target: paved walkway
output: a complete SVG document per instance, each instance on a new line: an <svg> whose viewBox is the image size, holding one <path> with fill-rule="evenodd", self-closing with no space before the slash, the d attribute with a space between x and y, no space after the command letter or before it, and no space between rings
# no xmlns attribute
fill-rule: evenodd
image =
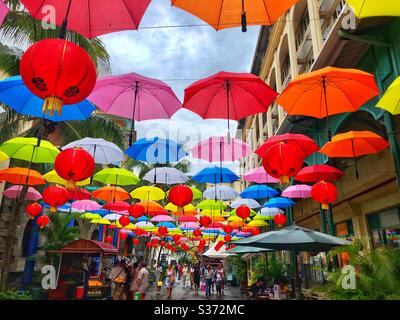
<svg viewBox="0 0 400 320"><path fill-rule="evenodd" d="M194 289L184 287L183 282L177 279L176 284L172 292L172 300L234 300L241 300L240 287L225 286L224 295L218 295L214 292L209 298L204 294L206 293L199 290L199 296L195 295ZM146 296L146 300L166 300L167 296L166 288L163 286L161 290L161 294L157 297L156 290L156 286L151 286Z"/></svg>

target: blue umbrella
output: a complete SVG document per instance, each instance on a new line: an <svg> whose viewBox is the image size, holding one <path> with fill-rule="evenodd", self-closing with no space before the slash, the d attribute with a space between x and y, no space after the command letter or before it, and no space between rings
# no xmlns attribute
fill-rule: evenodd
<svg viewBox="0 0 400 320"><path fill-rule="evenodd" d="M254 185L245 189L240 195L242 198L253 199L260 199L271 198L279 194L278 193L275 189L264 185Z"/></svg>
<svg viewBox="0 0 400 320"><path fill-rule="evenodd" d="M159 227L163 227L162 226L169 228L177 228L177 226L171 222L163 222L159 223L155 226Z"/></svg>
<svg viewBox="0 0 400 320"><path fill-rule="evenodd" d="M100 210L87 210L87 212L98 214L102 216L104 216L110 213L108 210L102 209L98 209Z"/></svg>
<svg viewBox="0 0 400 320"><path fill-rule="evenodd" d="M229 169L227 168L221 167L223 168L217 167L209 167L202 170L193 176L192 179L193 180L200 183L211 183L215 184L220 183L231 183L240 179L236 174Z"/></svg>
<svg viewBox="0 0 400 320"><path fill-rule="evenodd" d="M135 160L144 161L153 164L161 164L174 162L178 162L182 158L188 155L183 149L181 145L172 140L155 137L156 138L146 139L144 138L137 141L131 146L125 152L128 156Z"/></svg>
<svg viewBox="0 0 400 320"><path fill-rule="evenodd" d="M92 112L96 109L94 105L87 100L85 100L79 103L65 106L62 111L61 116L57 113L51 116L42 112L44 100L34 95L25 85L20 76L13 76L0 81L0 101L13 109L18 113L48 120L55 122L78 120L84 120L88 118Z"/></svg>
<svg viewBox="0 0 400 320"><path fill-rule="evenodd" d="M145 221L149 221L149 217L148 219L146 216L142 216L137 219L138 222Z"/></svg>
<svg viewBox="0 0 400 320"><path fill-rule="evenodd" d="M295 205L295 202L290 199L282 197L277 197L271 199L263 205L263 207L268 208L286 208L291 207Z"/></svg>

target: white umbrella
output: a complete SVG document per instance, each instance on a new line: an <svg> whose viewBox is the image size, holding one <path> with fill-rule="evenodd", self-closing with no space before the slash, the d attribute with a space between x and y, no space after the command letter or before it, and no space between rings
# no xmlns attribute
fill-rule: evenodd
<svg viewBox="0 0 400 320"><path fill-rule="evenodd" d="M175 168L169 167L158 167L160 168L155 168L149 171L143 178L143 179L152 183L167 184L179 184L187 182L189 179L186 174L179 170Z"/></svg>
<svg viewBox="0 0 400 320"><path fill-rule="evenodd" d="M143 228L152 228L156 226L150 222L146 221L139 221L141 222L137 222L135 225L136 227Z"/></svg>
<svg viewBox="0 0 400 320"><path fill-rule="evenodd" d="M218 242L217 242L211 246L203 255L210 258L221 259L223 259L229 257L230 255L226 250L226 246L224 245L219 249L221 250L216 251L215 246L216 246Z"/></svg>
<svg viewBox="0 0 400 320"><path fill-rule="evenodd" d="M278 208L262 208L259 214L260 215L266 216L273 217L278 214L284 214L284 211Z"/></svg>
<svg viewBox="0 0 400 320"><path fill-rule="evenodd" d="M122 217L122 215L116 214L108 214L106 215L102 218L110 221L115 221L120 220L118 219Z"/></svg>
<svg viewBox="0 0 400 320"><path fill-rule="evenodd" d="M63 147L62 150L78 147L82 148L91 154L95 158L95 163L102 164L110 164L123 161L124 154L123 151L116 145L103 139L91 138L88 137L83 139L72 142Z"/></svg>
<svg viewBox="0 0 400 320"><path fill-rule="evenodd" d="M252 209L258 208L262 206L255 200L253 199L238 199L234 201L230 204L231 209L232 208L237 208L243 205L244 205Z"/></svg>
<svg viewBox="0 0 400 320"><path fill-rule="evenodd" d="M210 199L227 200L232 199L238 197L239 193L234 189L228 186L220 185L222 186L214 186L207 189L203 192L203 197L206 199Z"/></svg>

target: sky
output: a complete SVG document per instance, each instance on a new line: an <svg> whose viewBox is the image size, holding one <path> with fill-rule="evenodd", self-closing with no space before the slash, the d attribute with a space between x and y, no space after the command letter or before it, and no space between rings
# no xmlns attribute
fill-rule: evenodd
<svg viewBox="0 0 400 320"><path fill-rule="evenodd" d="M247 33L242 33L240 28L228 29L217 32L210 26L174 28L146 28L149 27L204 24L201 20L178 8L170 6L170 0L153 0L144 16L138 31L127 31L106 35L101 37L111 57L113 75L133 72L162 80L172 87L179 99L183 101L184 89L196 80L207 77L220 71L241 72L250 72L259 31L259 27L249 27ZM175 140L185 145L186 149L211 136L227 135L227 120L205 120L188 110L182 109L175 114L171 120L152 120L140 122L137 126L139 138L159 136ZM205 162L189 159L197 169L206 166ZM236 122L232 122L231 129L233 135L236 128Z"/></svg>

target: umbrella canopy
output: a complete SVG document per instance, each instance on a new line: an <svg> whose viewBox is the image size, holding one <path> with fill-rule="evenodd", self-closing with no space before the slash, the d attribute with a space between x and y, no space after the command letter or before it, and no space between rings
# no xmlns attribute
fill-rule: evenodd
<svg viewBox="0 0 400 320"><path fill-rule="evenodd" d="M95 218L91 220L90 223L94 224L105 225L111 225L111 222L109 220L102 218Z"/></svg>
<svg viewBox="0 0 400 320"><path fill-rule="evenodd" d="M171 203L168 203L164 208L169 211L176 212L178 209L179 208L175 205ZM184 213L186 211L196 211L196 209L194 205L193 204L189 204L183 207L183 209Z"/></svg>
<svg viewBox="0 0 400 320"><path fill-rule="evenodd" d="M193 216L181 216L176 220L179 222L197 222L200 220L197 217Z"/></svg>
<svg viewBox="0 0 400 320"><path fill-rule="evenodd" d="M301 169L295 177L295 180L303 182L316 182L324 180L327 181L335 180L339 180L345 173L336 168L328 165L314 165L312 166L308 166Z"/></svg>
<svg viewBox="0 0 400 320"><path fill-rule="evenodd" d="M74 201L71 205L71 208L81 212L90 211L100 210L102 206L95 201L91 200L76 200L78 201Z"/></svg>
<svg viewBox="0 0 400 320"><path fill-rule="evenodd" d="M291 186L287 188L282 192L282 196L288 198L310 198L311 196L311 191L312 187L308 185L302 184L301 185L297 185Z"/></svg>
<svg viewBox="0 0 400 320"><path fill-rule="evenodd" d="M273 220L273 216L270 216L261 214L257 214L253 217L253 221L256 220L260 220L264 221Z"/></svg>
<svg viewBox="0 0 400 320"><path fill-rule="evenodd" d="M271 199L263 205L263 207L268 208L286 208L291 207L295 205L295 202L287 198L281 197L276 197L278 198L273 198Z"/></svg>
<svg viewBox="0 0 400 320"><path fill-rule="evenodd" d="M62 150L79 147L82 148L92 155L96 163L101 164L110 164L123 161L124 152L116 145L103 139L97 138L90 138L88 137L83 139L72 142L63 147Z"/></svg>
<svg viewBox="0 0 400 320"><path fill-rule="evenodd" d="M294 144L300 148L303 153L304 157L307 157L319 150L319 148L315 141L303 134L299 134L285 133L287 134L277 135L270 138L262 145L257 149L254 152L261 157L263 157L267 150L272 146L278 143L283 143Z"/></svg>
<svg viewBox="0 0 400 320"><path fill-rule="evenodd" d="M252 199L238 199L234 201L229 205L232 208L237 208L243 205L244 205L250 208L251 209L259 208L260 206L260 205L256 200Z"/></svg>
<svg viewBox="0 0 400 320"><path fill-rule="evenodd" d="M87 190L83 188L79 187L76 187L72 189L68 189L69 199L70 200L87 200L91 199L91 193Z"/></svg>
<svg viewBox="0 0 400 320"><path fill-rule="evenodd" d="M57 112L51 116L43 111L44 100L34 95L26 86L20 76L13 76L0 81L0 101L13 109L20 114L31 116L56 122L78 120L86 120L92 113L96 109L94 105L87 100L85 100L79 103L70 105L65 105L61 115Z"/></svg>
<svg viewBox="0 0 400 320"><path fill-rule="evenodd" d="M0 162L3 162L10 159L10 157L6 154L5 153L0 151Z"/></svg>
<svg viewBox="0 0 400 320"><path fill-rule="evenodd" d="M221 201L217 200L218 201L212 200L202 200L197 206L199 209L204 210L223 210L228 207L227 206L227 205Z"/></svg>
<svg viewBox="0 0 400 320"><path fill-rule="evenodd" d="M192 180L193 180L200 183L211 183L215 184L220 183L231 183L240 179L234 172L227 168L222 167L218 167L214 166L216 167L210 167L206 168L195 174L192 178Z"/></svg>
<svg viewBox="0 0 400 320"><path fill-rule="evenodd" d="M126 211L125 212L129 209L130 205L126 202L122 201L116 201L114 202L110 202L105 204L102 208L109 211L122 212Z"/></svg>
<svg viewBox="0 0 400 320"><path fill-rule="evenodd" d="M263 220L259 219L255 219L251 221L247 224L247 226L252 227L264 227L268 226L268 223Z"/></svg>
<svg viewBox="0 0 400 320"><path fill-rule="evenodd" d="M158 184L182 184L188 181L189 179L186 174L179 170L175 168L167 167L163 167L159 168L155 168L151 170L147 173L144 175L143 180Z"/></svg>
<svg viewBox="0 0 400 320"><path fill-rule="evenodd" d="M234 189L233 188L228 186L221 185L219 186L214 186L207 189L203 192L203 197L206 199L210 199L227 200L235 198L238 196L238 192Z"/></svg>
<svg viewBox="0 0 400 320"><path fill-rule="evenodd" d="M183 106L172 90L166 83L134 73L127 74L103 77L97 81L96 85L88 99L98 106L104 113L110 114L129 119L131 119L131 125L130 146L135 139L135 120L139 121L157 119L168 119Z"/></svg>
<svg viewBox="0 0 400 320"><path fill-rule="evenodd" d="M140 221L136 223L135 226L141 228L146 229L150 228L154 228L156 226L150 222L146 221Z"/></svg>
<svg viewBox="0 0 400 320"><path fill-rule="evenodd" d="M163 227L163 226L168 228L169 230L169 228L174 229L172 228L177 228L177 227L174 223L170 222L166 221L168 222L161 222L156 225L156 227Z"/></svg>
<svg viewBox="0 0 400 320"><path fill-rule="evenodd" d="M165 197L165 192L161 189L156 187L148 186L145 186L137 188L130 193L131 197L135 199L146 200L155 200L153 201L163 200Z"/></svg>
<svg viewBox="0 0 400 320"><path fill-rule="evenodd" d="M240 245L230 249L230 250L227 251L228 254L239 254L254 253L254 254L267 252L275 250L269 249L261 248L245 246Z"/></svg>
<svg viewBox="0 0 400 320"><path fill-rule="evenodd" d="M376 105L376 106L385 110L393 114L394 115L396 115L400 113L400 77L396 78L398 79L395 79L386 91L382 97ZM397 0L391 0L396 2L397 7L400 3ZM400 13L400 8L399 11Z"/></svg>
<svg viewBox="0 0 400 320"><path fill-rule="evenodd" d="M125 152L128 156L135 160L147 162L153 164L162 164L174 162L177 162L188 154L183 150L182 146L178 144L172 140L155 137L155 138L146 139L144 138L139 140L132 144Z"/></svg>
<svg viewBox="0 0 400 320"><path fill-rule="evenodd" d="M113 187L103 187L96 190L92 192L92 196L95 198L108 202L120 201L124 201L130 199L130 196L128 192L123 189L119 187L111 186Z"/></svg>
<svg viewBox="0 0 400 320"><path fill-rule="evenodd" d="M252 169L247 172L243 177L245 181L257 183L261 183L274 184L280 183L280 180L271 176L265 171L264 167L257 167L259 168Z"/></svg>
<svg viewBox="0 0 400 320"><path fill-rule="evenodd" d="M46 182L42 175L38 172L34 170L26 168L16 167L8 168L0 170L0 181L7 182L11 184L18 185L27 185L32 186L45 184Z"/></svg>
<svg viewBox="0 0 400 320"><path fill-rule="evenodd" d="M267 111L270 105L278 94L271 88L260 78L252 74L243 73L220 72L207 78L195 82L185 89L184 107L198 114L205 119L228 119L228 133L230 132L229 124L229 120L238 120L257 113L263 113ZM228 142L231 137L228 135Z"/></svg>
<svg viewBox="0 0 400 320"><path fill-rule="evenodd" d="M218 31L226 28L230 28L242 26L243 33L247 30L247 25L272 25L289 9L299 0L258 0L248 1L226 0L208 0L203 1L193 0L172 0L171 4L184 10L190 13L204 21Z"/></svg>
<svg viewBox="0 0 400 320"><path fill-rule="evenodd" d="M122 186L134 185L138 183L140 180L134 173L125 169L119 168L106 168L96 173L93 177L93 181L100 182L104 184L110 184Z"/></svg>
<svg viewBox="0 0 400 320"><path fill-rule="evenodd" d="M210 138L201 142L195 146L191 149L192 157L205 160L209 162L235 161L243 158L247 156L251 153L251 146L239 139L231 139L230 141L225 137L210 137Z"/></svg>
<svg viewBox="0 0 400 320"><path fill-rule="evenodd" d="M285 250L308 251L315 252L328 251L336 246L349 245L350 242L336 237L312 230L300 227L296 225L293 225L277 231L271 231L233 242L236 245L243 246L248 246L280 250Z"/></svg>
<svg viewBox="0 0 400 320"><path fill-rule="evenodd" d="M271 208L267 207L262 207L259 214L260 215L268 216L273 218L275 215L279 214L283 214L286 213L282 210L278 208L274 207Z"/></svg>
<svg viewBox="0 0 400 320"><path fill-rule="evenodd" d="M87 212L79 216L80 219L88 220L101 219L102 219L101 215Z"/></svg>
<svg viewBox="0 0 400 320"><path fill-rule="evenodd" d="M272 188L269 187L264 185L254 185L247 188L239 194L242 198L255 199L264 199L273 197L279 194L278 193L278 192Z"/></svg>
<svg viewBox="0 0 400 320"><path fill-rule="evenodd" d="M173 222L174 220L173 218L167 215L160 215L153 217L151 220L151 222Z"/></svg>
<svg viewBox="0 0 400 320"><path fill-rule="evenodd" d="M387 0L378 2L373 0L345 0L350 7L353 11L357 18L375 17L390 16L400 16L400 3L396 0Z"/></svg>
<svg viewBox="0 0 400 320"><path fill-rule="evenodd" d="M43 140L40 141L40 145L38 146L39 142L37 138L29 138L21 137L19 138L14 138L7 141L0 145L0 151L8 155L10 158L22 160L35 163L54 163L55 159L60 152L54 145L47 141Z"/></svg>
<svg viewBox="0 0 400 320"><path fill-rule="evenodd" d="M20 185L16 185L7 189L3 192L4 196L10 199L17 199L19 196L24 186ZM41 199L42 197L40 193L35 189L31 187L29 187L24 200L29 201L36 201Z"/></svg>
<svg viewBox="0 0 400 320"><path fill-rule="evenodd" d="M68 181L60 177L55 170L53 170L49 172L43 175L43 176L48 183L53 183L57 184L64 185L64 186L68 184ZM76 186L85 186L90 184L90 178L87 179L82 181L76 182Z"/></svg>
<svg viewBox="0 0 400 320"><path fill-rule="evenodd" d="M89 0L81 1L59 0L47 0L43 1L29 0L23 0L21 1L32 17L39 20L43 20L47 19L48 11L48 6L51 6L57 14L55 23L61 27L66 19L68 28L88 38L94 38L104 34L125 30L137 30L141 20L151 0L133 0L129 1L113 0Z"/></svg>
<svg viewBox="0 0 400 320"><path fill-rule="evenodd" d="M181 225L182 230L183 228L186 229L196 229L200 227L199 223L195 222L186 222Z"/></svg>
<svg viewBox="0 0 400 320"><path fill-rule="evenodd" d="M202 254L205 256L211 258L219 259L223 259L228 257L231 256L227 253L225 244L221 246L221 248L217 251L215 248L218 242L217 242L211 246L207 251Z"/></svg>
<svg viewBox="0 0 400 320"><path fill-rule="evenodd" d="M121 214L111 213L113 214L108 214L103 217L103 219L105 219L111 221L115 221L119 220L122 216Z"/></svg>

